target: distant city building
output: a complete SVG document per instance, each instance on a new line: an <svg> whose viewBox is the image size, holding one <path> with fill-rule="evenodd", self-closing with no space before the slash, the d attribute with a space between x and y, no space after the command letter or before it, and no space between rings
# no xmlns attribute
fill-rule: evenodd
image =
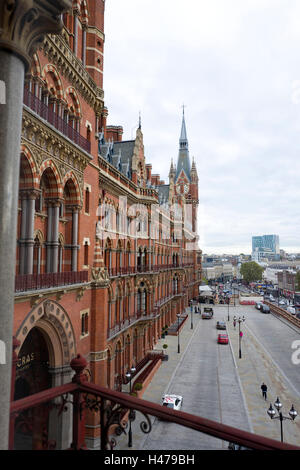
<svg viewBox="0 0 300 470"><path fill-rule="evenodd" d="M293 299L295 293L296 275L296 271L290 270L284 270L286 271L279 272L277 273L278 283L278 287L280 291L283 295L287 296Z"/></svg>
<svg viewBox="0 0 300 470"><path fill-rule="evenodd" d="M252 260L258 262L266 260L280 260L279 235L264 235L262 236L252 236Z"/></svg>
<svg viewBox="0 0 300 470"><path fill-rule="evenodd" d="M232 280L235 276L236 278L237 268L230 263L213 263L209 262L207 263L202 263L203 275L208 281L225 281Z"/></svg>

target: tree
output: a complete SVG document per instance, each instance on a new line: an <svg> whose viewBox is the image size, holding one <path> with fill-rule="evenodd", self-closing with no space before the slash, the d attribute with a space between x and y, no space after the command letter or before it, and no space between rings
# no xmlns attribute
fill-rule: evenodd
<svg viewBox="0 0 300 470"><path fill-rule="evenodd" d="M264 268L260 266L260 265L253 261L251 261L242 264L240 271L242 275L244 280L249 283L250 282L258 281L262 279L262 274L264 270Z"/></svg>

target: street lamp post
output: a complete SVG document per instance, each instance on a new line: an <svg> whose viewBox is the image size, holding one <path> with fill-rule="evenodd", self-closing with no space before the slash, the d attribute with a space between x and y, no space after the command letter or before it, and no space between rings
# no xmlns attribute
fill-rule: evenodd
<svg viewBox="0 0 300 470"><path fill-rule="evenodd" d="M241 341L243 334L241 331L241 323L245 321L245 317L243 315L242 319L241 317L238 318L239 328L239 358L242 358L241 347Z"/></svg>
<svg viewBox="0 0 300 470"><path fill-rule="evenodd" d="M193 329L193 302L191 299L190 303L191 313L191 329Z"/></svg>
<svg viewBox="0 0 300 470"><path fill-rule="evenodd" d="M179 322L180 314L177 314L178 324L177 337L178 335L178 353L180 353L180 347L179 332L179 326L180 326Z"/></svg>
<svg viewBox="0 0 300 470"><path fill-rule="evenodd" d="M278 412L278 416L275 416L276 413L271 403L267 412L271 419L279 419L280 421L281 435L281 442L283 442L283 421L286 420L290 420L294 421L297 416L298 412L294 409L294 405L292 405L290 410L289 413L290 416L283 416L282 411L281 412L282 405L278 397L274 405Z"/></svg>
<svg viewBox="0 0 300 470"><path fill-rule="evenodd" d="M229 310L230 299L229 294L227 298L228 310L228 321L230 321Z"/></svg>
<svg viewBox="0 0 300 470"><path fill-rule="evenodd" d="M130 410L129 413L128 417L129 423L128 442L128 447L132 447L132 429L131 424L135 417L135 413L134 410ZM131 384L131 380L133 375L136 371L136 369L133 365L130 370L126 373L126 377L129 378L129 391L130 395L132 391Z"/></svg>

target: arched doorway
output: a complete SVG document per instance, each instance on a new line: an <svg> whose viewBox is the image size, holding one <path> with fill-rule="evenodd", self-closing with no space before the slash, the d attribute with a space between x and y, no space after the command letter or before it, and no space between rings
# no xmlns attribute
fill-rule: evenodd
<svg viewBox="0 0 300 470"><path fill-rule="evenodd" d="M14 395L14 401L42 391L51 387L51 376L49 372L49 351L42 331L37 328L33 328L29 333L24 342L19 352L16 370L16 375ZM15 421L15 429L14 446L15 450L44 449L46 445L48 430L49 408L46 404L27 410L19 415Z"/></svg>
<svg viewBox="0 0 300 470"><path fill-rule="evenodd" d="M66 310L56 301L47 299L34 307L27 315L16 333L16 337L20 342L21 346L17 352L18 356L14 393L14 401L58 385L70 382L73 372L70 366L70 361L76 354L76 343L72 324ZM57 403L50 402L38 407L32 408L18 416L11 424L15 430L14 437L14 443L10 441L10 448L18 450L55 448L57 450L68 448L72 441L72 408L70 407L62 413L58 412Z"/></svg>

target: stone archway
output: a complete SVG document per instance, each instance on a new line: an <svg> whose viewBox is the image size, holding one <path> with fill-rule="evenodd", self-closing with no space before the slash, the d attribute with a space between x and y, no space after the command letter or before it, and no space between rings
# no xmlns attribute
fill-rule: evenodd
<svg viewBox="0 0 300 470"><path fill-rule="evenodd" d="M76 347L74 331L68 315L64 308L54 300L47 299L35 306L27 315L16 333L16 337L19 341L20 345L17 351L18 357L18 362L15 386L16 398L37 393L43 390L70 382L72 373L70 362L76 353ZM56 407L46 404L31 410L23 416L23 421L27 423L27 427L19 439L16 448L21 449L48 449L50 444L56 449L69 448L71 441L71 408L65 413L58 415ZM41 370L40 374L36 371Z"/></svg>
<svg viewBox="0 0 300 470"><path fill-rule="evenodd" d="M76 354L76 345L74 331L69 316L63 307L55 301L47 299L36 306L29 312L20 326L16 334L16 338L20 341L20 347L16 352L18 353L31 329L35 327L42 331L48 346L50 368L69 366L71 360Z"/></svg>

